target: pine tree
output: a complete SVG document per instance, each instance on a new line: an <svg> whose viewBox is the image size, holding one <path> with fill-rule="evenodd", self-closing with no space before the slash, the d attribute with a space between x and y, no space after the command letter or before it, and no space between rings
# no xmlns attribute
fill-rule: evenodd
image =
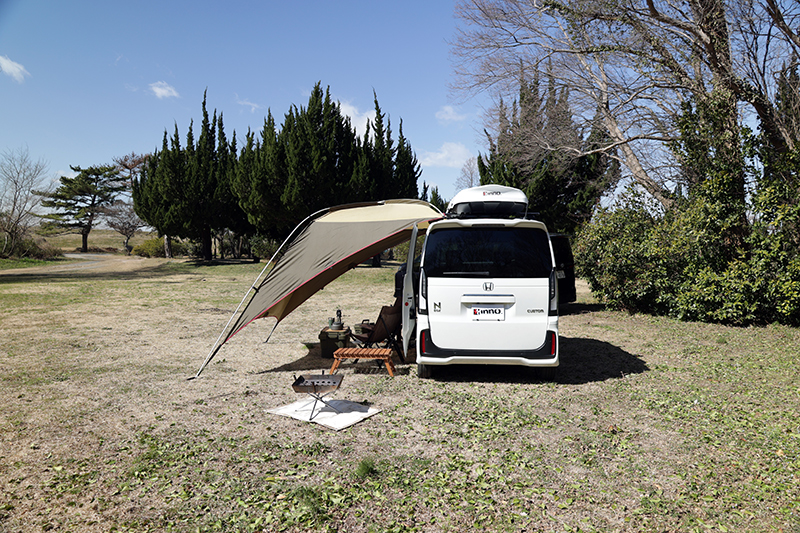
<svg viewBox="0 0 800 533"><path fill-rule="evenodd" d="M79 233L82 238L81 251L85 253L88 249L88 236L106 207L112 205L116 197L126 188L124 176L120 176L119 169L115 166L94 166L83 169L79 166L70 167L78 175L72 178L62 176L59 181L61 185L53 192L35 192L44 198L40 204L44 207L56 210L42 217L49 222L45 225Z"/></svg>

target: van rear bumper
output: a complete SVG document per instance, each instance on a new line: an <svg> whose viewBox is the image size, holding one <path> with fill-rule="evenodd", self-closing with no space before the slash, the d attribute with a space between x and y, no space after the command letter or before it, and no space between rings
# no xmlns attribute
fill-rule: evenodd
<svg viewBox="0 0 800 533"><path fill-rule="evenodd" d="M437 365L460 364L490 364L536 366L559 366L558 333L548 329L543 346L536 349L530 350L459 350L440 348L433 342L429 329L421 331L418 344L419 350L417 357L418 363Z"/></svg>

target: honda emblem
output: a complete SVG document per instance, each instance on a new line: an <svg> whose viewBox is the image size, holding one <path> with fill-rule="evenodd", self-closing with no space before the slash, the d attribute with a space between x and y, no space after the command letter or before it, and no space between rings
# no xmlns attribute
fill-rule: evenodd
<svg viewBox="0 0 800 533"><path fill-rule="evenodd" d="M491 282L484 282L483 287L484 291L493 291L494 287L494 284Z"/></svg>

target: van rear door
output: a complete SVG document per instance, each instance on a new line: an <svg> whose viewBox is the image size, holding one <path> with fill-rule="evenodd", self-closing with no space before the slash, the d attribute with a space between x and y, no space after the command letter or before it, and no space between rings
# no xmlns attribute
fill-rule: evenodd
<svg viewBox="0 0 800 533"><path fill-rule="evenodd" d="M429 232L423 260L426 288L426 299L431 340L440 349L470 352L483 351L489 352L534 350L545 344L549 321L553 264L548 234L543 224L533 221L503 221L495 224L484 221L452 221L439 224Z"/></svg>
<svg viewBox="0 0 800 533"><path fill-rule="evenodd" d="M412 231L407 258L406 271L403 282L402 305L402 329L403 355L407 356L410 340L416 325L416 300L413 281L414 274L413 267L418 230L417 224L415 223Z"/></svg>

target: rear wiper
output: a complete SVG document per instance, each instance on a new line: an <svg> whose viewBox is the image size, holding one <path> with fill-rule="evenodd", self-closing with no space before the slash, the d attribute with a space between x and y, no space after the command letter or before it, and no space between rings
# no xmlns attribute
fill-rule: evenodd
<svg viewBox="0 0 800 533"><path fill-rule="evenodd" d="M479 272L473 271L468 272L443 272L442 275L445 276L473 276L488 277L490 273L488 271L484 272L483 271Z"/></svg>

